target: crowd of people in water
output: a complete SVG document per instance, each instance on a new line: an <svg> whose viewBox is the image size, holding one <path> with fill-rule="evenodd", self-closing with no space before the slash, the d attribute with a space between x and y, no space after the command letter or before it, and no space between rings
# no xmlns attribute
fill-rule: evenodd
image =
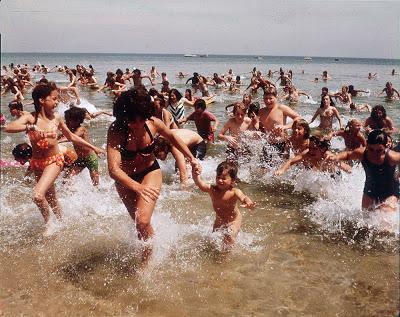
<svg viewBox="0 0 400 317"><path fill-rule="evenodd" d="M14 120L9 122L1 115L2 132L11 133L26 133L30 142L16 145L12 153L17 162L29 165L27 172L34 175L36 182L33 192L33 200L39 209L46 225L45 235L51 234L49 224L51 209L58 219L62 219L63 212L56 195L55 182L63 170L66 181L87 167L94 187L100 183L98 156L106 153L109 175L114 180L117 192L135 224L139 239L147 241L154 235L151 219L162 186L162 174L158 160L165 160L171 152L181 184L187 184L189 177L186 164L191 164L191 177L200 190L209 193L215 214L213 230L223 232L223 250L231 248L240 229L241 217L238 204L251 209L257 204L238 188L238 161L246 157L262 162L265 169L272 168L271 161L278 155L284 162L273 173L277 178L294 165L302 165L304 168L336 175L342 171L351 173L353 164L361 163L366 176L361 206L366 211L398 212L400 147L394 137L398 131L383 105L357 104L357 95L368 93L364 90L356 90L353 85L344 85L338 93L330 93L326 86L321 89L320 103L310 121L306 120L290 106L297 103L302 95L310 99L309 93L300 91L293 83L293 74L291 70L268 71L265 76L255 68L251 71L251 82L247 85L231 69L225 74L214 73L210 78L195 71L192 76L180 72L174 75L188 86L184 93L172 87L165 72L160 72L153 66L148 73L138 69L109 71L103 84L98 83L94 67L78 65L74 68L57 66L50 68L44 65L9 65L1 67L1 95L13 94L13 100L7 105ZM208 184L201 177L201 163L216 137L226 143L226 159L217 166L215 184ZM114 100L112 112L91 113L80 105L80 91L82 87L109 94ZM108 129L106 150L90 144L89 130L83 123L100 115L114 116L115 120ZM227 121L221 123L208 107L221 92L237 95L239 100L225 107L231 114ZM387 82L379 95L385 94L388 100L399 100L400 94L391 82ZM64 86L58 86L45 77L52 72L64 74L69 82ZM248 144L256 140L266 141L260 157L255 158ZM344 138L345 150L338 152L330 150L330 140L337 137ZM350 110L354 118L344 123L337 101ZM62 118L55 110L59 101L70 105ZM253 95L262 92L264 106L253 100ZM329 72L325 71L314 82L330 80ZM195 123L196 131L183 127L188 120ZM357 118L360 112L370 113L363 123ZM2 161L2 167L15 166L15 162ZM32 82L33 73L42 75L38 82ZM310 124L316 120L320 121L317 129L311 129ZM35 111L29 112L23 109L32 103ZM72 142L73 148L63 145L67 141ZM369 73L367 79L374 79L377 75ZM148 256L151 250L144 250L144 256ZM335 119L340 129L333 128ZM288 105L281 104L281 100L288 100ZM187 115L188 107L194 110Z"/></svg>

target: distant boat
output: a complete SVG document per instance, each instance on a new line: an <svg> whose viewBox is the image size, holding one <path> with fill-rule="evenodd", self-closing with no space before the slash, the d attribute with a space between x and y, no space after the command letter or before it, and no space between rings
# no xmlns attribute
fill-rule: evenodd
<svg viewBox="0 0 400 317"><path fill-rule="evenodd" d="M312 58L310 57L304 57L304 60L312 60Z"/></svg>
<svg viewBox="0 0 400 317"><path fill-rule="evenodd" d="M197 55L193 54L185 54L184 57L197 57Z"/></svg>
<svg viewBox="0 0 400 317"><path fill-rule="evenodd" d="M263 58L260 56L256 56L253 58L260 60Z"/></svg>
<svg viewBox="0 0 400 317"><path fill-rule="evenodd" d="M334 61L339 61L339 58L335 58Z"/></svg>
<svg viewBox="0 0 400 317"><path fill-rule="evenodd" d="M199 55L199 57L206 58L208 57L208 54L203 54Z"/></svg>

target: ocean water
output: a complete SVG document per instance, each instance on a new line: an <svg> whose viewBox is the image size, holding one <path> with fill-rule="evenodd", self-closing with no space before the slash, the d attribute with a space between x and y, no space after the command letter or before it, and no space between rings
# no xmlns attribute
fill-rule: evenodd
<svg viewBox="0 0 400 317"><path fill-rule="evenodd" d="M162 162L164 184L152 220L156 235L152 242L154 253L147 267L139 270L141 243L137 240L134 225L119 198L107 171L105 157L100 159L100 186L94 190L86 169L66 186L60 177L57 181L58 196L65 214L63 227L49 239L42 238L43 219L31 199L34 181L23 177L23 168L6 168L1 170L0 221L0 309L5 316L25 315L66 316L338 316L394 316L398 308L399 291L398 252L399 214L365 214L359 209L365 175L360 165L354 166L352 174L334 180L328 175L294 168L281 178L272 177L273 170L259 171L257 159L241 162L239 187L257 202L256 210L243 211L242 229L233 253L225 257L219 255L220 237L212 232L214 215L209 198L192 184L183 189L178 183L172 159ZM392 69L400 70L400 60L312 58L309 62L300 57L213 56L188 58L181 55L103 54L3 54L2 64L19 63L74 66L80 64L94 66L99 83L104 81L106 71L136 67L148 72L152 66L167 73L171 86L183 92L187 81L174 77L178 72L210 75L214 72L226 73L230 67L248 83L251 69L255 67L265 73L269 70L291 69L294 75L293 82L300 90L312 95L312 100L303 99L293 108L309 121L318 106L321 87L326 86L332 91L340 90L340 86L352 84L371 93L355 98L356 103L383 104L396 126L400 127L400 100L387 102L384 97L376 97L388 80L400 89L400 76L391 76ZM225 145L217 140L203 163L203 179L213 182L216 165L223 160ZM83 89L81 93L84 106L91 110L111 110L113 99L106 94ZM108 117L100 117L87 124L92 142L99 146L105 146L107 129L113 119ZM229 118L224 109L228 104L241 99L241 95L232 95L216 90L215 102L208 107L223 123ZM24 134L8 134L1 132L1 159L11 160L11 149L26 138ZM344 123L354 117L365 120L367 113L353 114L338 105ZM61 85L69 83L65 75L51 72L47 77ZM1 98L1 111L11 120L6 106L13 96L7 95ZM332 78L327 82L313 82L325 69ZM343 149L344 143L336 138L331 145L336 149ZM261 151L262 144L253 141L251 145L255 152ZM379 74L375 80L367 80L368 72ZM59 104L61 114L67 105ZM261 94L255 98L262 102Z"/></svg>

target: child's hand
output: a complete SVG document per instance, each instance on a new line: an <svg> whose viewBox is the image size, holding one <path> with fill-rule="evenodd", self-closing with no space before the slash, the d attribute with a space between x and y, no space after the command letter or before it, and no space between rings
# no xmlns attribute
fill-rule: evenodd
<svg viewBox="0 0 400 317"><path fill-rule="evenodd" d="M229 145L235 148L236 147L238 146L238 142L236 138L237 137L230 136L226 136L226 140L227 139Z"/></svg>
<svg viewBox="0 0 400 317"><path fill-rule="evenodd" d="M106 153L106 151L104 149L96 147L94 150L97 156L99 156Z"/></svg>
<svg viewBox="0 0 400 317"><path fill-rule="evenodd" d="M275 125L273 129L275 131L279 133L282 133L285 129L283 125Z"/></svg>
<svg viewBox="0 0 400 317"><path fill-rule="evenodd" d="M198 161L196 159L191 162L192 169L192 173L194 173L196 175L200 175L202 170L202 168Z"/></svg>
<svg viewBox="0 0 400 317"><path fill-rule="evenodd" d="M242 205L240 206L250 209L254 209L256 207L256 203L251 200L251 199L246 196L244 200Z"/></svg>
<svg viewBox="0 0 400 317"><path fill-rule="evenodd" d="M284 171L280 169L276 170L278 171L275 171L273 175L276 176L280 176L284 174Z"/></svg>
<svg viewBox="0 0 400 317"><path fill-rule="evenodd" d="M337 161L336 156L335 154L331 153L327 153L326 158L325 156L325 160L333 162L331 161Z"/></svg>

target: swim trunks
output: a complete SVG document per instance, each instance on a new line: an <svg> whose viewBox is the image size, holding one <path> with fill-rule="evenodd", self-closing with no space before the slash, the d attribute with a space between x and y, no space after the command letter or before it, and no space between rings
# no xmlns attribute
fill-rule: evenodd
<svg viewBox="0 0 400 317"><path fill-rule="evenodd" d="M98 158L96 154L94 153L92 153L88 156L83 158L78 158L73 165L85 168L88 168L90 172L97 171L98 171Z"/></svg>

